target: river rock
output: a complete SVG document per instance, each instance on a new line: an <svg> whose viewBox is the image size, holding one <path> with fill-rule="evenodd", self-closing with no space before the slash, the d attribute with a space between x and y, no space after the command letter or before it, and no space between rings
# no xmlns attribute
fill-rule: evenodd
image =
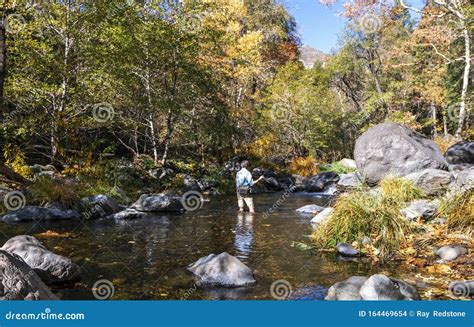
<svg viewBox="0 0 474 327"><path fill-rule="evenodd" d="M362 299L359 292L362 286L368 278L360 276L352 276L344 281L336 283L329 288L327 295L324 300L360 300Z"/></svg>
<svg viewBox="0 0 474 327"><path fill-rule="evenodd" d="M0 220L8 223L13 222L36 221L47 220L80 219L81 217L80 213L75 210L62 210L55 208L48 208L33 206L27 206L23 208L15 211L9 212L4 215L0 217Z"/></svg>
<svg viewBox="0 0 474 327"><path fill-rule="evenodd" d="M462 141L455 144L448 148L445 154L446 159L449 164L458 165L474 165L474 142L466 141Z"/></svg>
<svg viewBox="0 0 474 327"><path fill-rule="evenodd" d="M331 215L334 210L333 208L328 207L314 217L312 218L311 222L312 224L316 224L318 225L324 223Z"/></svg>
<svg viewBox="0 0 474 327"><path fill-rule="evenodd" d="M256 282L251 269L241 262L240 260L226 252L224 252L218 255L212 254L201 258L194 263L188 266L187 270L194 274L198 278L201 283L230 287L235 287L242 286Z"/></svg>
<svg viewBox="0 0 474 327"><path fill-rule="evenodd" d="M411 221L415 221L419 218L428 219L432 218L436 214L439 205L439 201L419 200L415 200L409 203L408 207L400 210L401 214L406 218Z"/></svg>
<svg viewBox="0 0 474 327"><path fill-rule="evenodd" d="M414 287L402 281L390 278L381 274L375 274L368 278L360 288L360 295L363 300L416 300L420 299L418 293Z"/></svg>
<svg viewBox="0 0 474 327"><path fill-rule="evenodd" d="M83 198L81 201L81 205L84 218L89 219L96 219L105 217L121 211L120 207L115 200L106 195L100 194Z"/></svg>
<svg viewBox="0 0 474 327"><path fill-rule="evenodd" d="M136 219L145 217L147 214L146 212L140 211L130 208L121 211L113 214L107 217L109 218L121 220L132 219Z"/></svg>
<svg viewBox="0 0 474 327"><path fill-rule="evenodd" d="M429 196L433 196L440 195L446 192L449 188L454 179L454 175L450 172L442 170L436 169L426 169L421 171L410 174L405 176L405 178L412 181L416 187L420 188L425 194Z"/></svg>
<svg viewBox="0 0 474 327"><path fill-rule="evenodd" d="M276 178L276 174L273 170L269 169L259 168L254 168L251 173L252 173L252 178L256 180L261 176L263 176L266 178Z"/></svg>
<svg viewBox="0 0 474 327"><path fill-rule="evenodd" d="M458 257L467 253L467 249L461 246L455 245L446 245L437 250L436 254L442 259L445 261L451 261L457 259Z"/></svg>
<svg viewBox="0 0 474 327"><path fill-rule="evenodd" d="M46 284L58 283L78 279L80 275L80 267L68 258L56 254L48 250L35 237L26 235L21 235L9 239L3 246L2 250L15 254L22 258L38 275Z"/></svg>
<svg viewBox="0 0 474 327"><path fill-rule="evenodd" d="M396 123L387 122L371 127L356 140L354 155L358 170L367 180L370 185L378 183L381 179L388 175L397 176L405 176L414 172L429 168L446 170L448 165L444 157L435 143L422 135L413 131L409 128L403 125Z"/></svg>
<svg viewBox="0 0 474 327"><path fill-rule="evenodd" d="M341 166L347 169L351 170L355 170L357 169L357 165L356 161L352 159L345 158L341 160L340 159L339 163Z"/></svg>
<svg viewBox="0 0 474 327"><path fill-rule="evenodd" d="M351 245L347 243L338 243L336 246L337 252L343 256L351 257L356 256L359 254L359 251L357 250Z"/></svg>
<svg viewBox="0 0 474 327"><path fill-rule="evenodd" d="M59 300L48 288L33 270L19 257L4 250L0 250L0 300Z"/></svg>
<svg viewBox="0 0 474 327"><path fill-rule="evenodd" d="M181 202L181 197L175 196L170 196L162 194L143 194L130 208L140 211L147 212L180 212L185 211Z"/></svg>
<svg viewBox="0 0 474 327"><path fill-rule="evenodd" d="M474 280L470 280L472 281L458 281L452 282L450 283L448 288L451 293L456 296L463 297L474 297Z"/></svg>
<svg viewBox="0 0 474 327"><path fill-rule="evenodd" d="M454 173L455 178L453 183L450 186L450 190L455 192L456 193L462 192L464 190L469 190L473 188L474 188L474 167L471 168L462 170Z"/></svg>
<svg viewBox="0 0 474 327"><path fill-rule="evenodd" d="M324 172L317 175L313 176L306 180L305 187L305 191L310 192L320 192L332 185L337 183L340 179L339 175L333 172Z"/></svg>
<svg viewBox="0 0 474 327"><path fill-rule="evenodd" d="M311 205L306 205L295 210L299 213L302 214L317 214L325 210L326 208L319 206L315 204L309 204Z"/></svg>
<svg viewBox="0 0 474 327"><path fill-rule="evenodd" d="M356 188L362 186L363 182L363 177L357 172L351 172L353 173L344 174L340 175L340 179L337 185L344 188Z"/></svg>

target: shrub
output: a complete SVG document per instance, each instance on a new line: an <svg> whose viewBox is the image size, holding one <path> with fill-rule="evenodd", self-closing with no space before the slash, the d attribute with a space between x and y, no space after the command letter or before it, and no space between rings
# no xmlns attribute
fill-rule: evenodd
<svg viewBox="0 0 474 327"><path fill-rule="evenodd" d="M464 232L470 235L474 234L474 190L471 189L455 195L447 200L444 201L440 207L439 214L447 219L447 225L449 230L456 230Z"/></svg>
<svg viewBox="0 0 474 327"><path fill-rule="evenodd" d="M324 165L321 170L324 171L331 171L339 175L344 174L345 174L356 171L356 169L352 169L344 166L337 161L327 165Z"/></svg>
<svg viewBox="0 0 474 327"><path fill-rule="evenodd" d="M379 251L380 257L385 257L397 249L405 242L407 233L411 231L410 223L400 214L400 210L405 206L407 202L417 198L422 194L411 182L401 179L389 178L381 182L379 193L358 191L341 197L336 202L333 213L327 221L314 231L312 237L318 246L327 247L333 247L340 242L352 242L358 240L364 236L369 236L374 240L373 244Z"/></svg>
<svg viewBox="0 0 474 327"><path fill-rule="evenodd" d="M290 173L307 177L312 176L317 174L321 171L320 170L316 161L313 156L310 156L306 157L297 157L293 159L288 169Z"/></svg>
<svg viewBox="0 0 474 327"><path fill-rule="evenodd" d="M53 179L48 176L41 176L36 178L30 186L33 201L42 204L49 202L58 202L71 207L76 206L80 199L78 190L80 189L80 185L72 180L68 179Z"/></svg>
<svg viewBox="0 0 474 327"><path fill-rule="evenodd" d="M451 146L457 143L458 142L456 138L452 136L441 136L439 135L434 138L434 141L439 148L442 153L444 154L450 146Z"/></svg>

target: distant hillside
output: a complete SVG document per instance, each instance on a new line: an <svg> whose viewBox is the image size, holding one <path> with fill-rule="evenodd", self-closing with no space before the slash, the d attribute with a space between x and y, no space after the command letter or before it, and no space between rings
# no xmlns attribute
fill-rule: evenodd
<svg viewBox="0 0 474 327"><path fill-rule="evenodd" d="M300 60L304 65L307 68L312 68L314 64L316 61L323 62L323 63L327 61L329 57L329 55L321 51L310 46L304 46L300 48Z"/></svg>

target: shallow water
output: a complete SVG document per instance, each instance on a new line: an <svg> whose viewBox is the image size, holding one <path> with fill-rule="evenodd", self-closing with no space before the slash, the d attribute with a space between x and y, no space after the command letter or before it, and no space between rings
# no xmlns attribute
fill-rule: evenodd
<svg viewBox="0 0 474 327"><path fill-rule="evenodd" d="M91 290L97 280L106 279L112 282L115 288L113 299L272 299L270 289L273 282L283 280L288 282L294 292L292 298L309 299L322 299L327 287L352 275L365 275L383 270L390 271L397 277L397 266L393 264L374 267L367 261L341 261L332 253L321 253L292 246L293 241L310 244L308 236L311 232L310 216L304 217L294 211L305 204L325 205L329 198L299 193L287 197L282 194L259 195L254 197L258 214L238 214L235 196L210 197L200 210L177 215L171 214L124 221L103 220L87 221L65 221L11 224L0 224L0 240L2 244L9 238L21 234L36 235L49 250L69 257L82 267L82 278L80 282L53 288L61 299L95 299ZM226 289L213 287L205 288L197 287L193 278L185 269L187 265L211 253L220 253L225 251L236 256L254 271L257 283L245 288ZM46 237L38 235L48 230L60 233L70 233L69 237ZM276 202L281 203L273 214L265 214Z"/></svg>

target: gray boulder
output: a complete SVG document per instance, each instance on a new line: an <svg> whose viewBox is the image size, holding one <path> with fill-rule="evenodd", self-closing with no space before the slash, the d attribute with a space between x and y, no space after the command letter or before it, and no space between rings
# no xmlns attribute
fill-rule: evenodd
<svg viewBox="0 0 474 327"><path fill-rule="evenodd" d="M0 300L59 300L48 288L32 269L19 257L4 250L0 250Z"/></svg>
<svg viewBox="0 0 474 327"><path fill-rule="evenodd" d="M460 171L456 171L454 174L455 180L454 178L454 182L450 185L450 189L456 193L465 190L469 190L473 188L474 188L474 166L473 168L465 169Z"/></svg>
<svg viewBox="0 0 474 327"><path fill-rule="evenodd" d="M306 180L305 185L305 191L310 192L320 192L327 188L328 187L337 183L340 179L339 175L333 172L324 172L317 175L311 177Z"/></svg>
<svg viewBox="0 0 474 327"><path fill-rule="evenodd" d="M474 165L474 142L466 141L462 141L455 144L448 148L445 154L446 159L449 164L458 165Z"/></svg>
<svg viewBox="0 0 474 327"><path fill-rule="evenodd" d="M356 188L362 186L363 182L363 177L357 172L351 172L353 173L344 174L340 175L340 179L337 185L343 188Z"/></svg>
<svg viewBox="0 0 474 327"><path fill-rule="evenodd" d="M440 195L446 192L449 188L454 179L454 175L450 172L437 169L426 169L421 171L410 174L405 176L405 178L412 181L416 187L420 188L425 194L429 196L433 196Z"/></svg>
<svg viewBox="0 0 474 327"><path fill-rule="evenodd" d="M202 284L209 284L227 287L235 287L242 286L256 282L256 281L250 268L248 267L235 257L225 252L218 255L212 254L202 258L187 267L187 270L194 274Z"/></svg>
<svg viewBox="0 0 474 327"><path fill-rule="evenodd" d="M432 218L436 215L439 205L439 201L419 200L414 200L405 208L400 210L401 214L406 218L411 221L415 221L419 218L422 218L426 220Z"/></svg>
<svg viewBox="0 0 474 327"><path fill-rule="evenodd" d="M345 158L341 160L340 159L339 164L342 166L347 169L355 170L357 169L357 165L356 161L352 159Z"/></svg>
<svg viewBox="0 0 474 327"><path fill-rule="evenodd" d="M360 295L363 300L416 300L420 299L418 293L414 287L402 281L390 278L381 274L375 274L368 278L360 288Z"/></svg>
<svg viewBox="0 0 474 327"><path fill-rule="evenodd" d="M313 215L321 212L326 209L326 208L319 206L315 204L309 204L311 205L306 205L295 210L299 213L302 214L313 214Z"/></svg>
<svg viewBox="0 0 474 327"><path fill-rule="evenodd" d="M401 124L388 122L376 125L370 128L357 139L354 152L354 158L357 164L358 171L366 178L369 184L376 184L383 178L388 175L397 176L405 176L414 172L429 168L446 170L448 165L436 144L422 135Z"/></svg>
<svg viewBox="0 0 474 327"><path fill-rule="evenodd" d="M359 253L359 251L357 250L351 245L347 243L338 243L336 246L337 251L340 255L350 257L357 256Z"/></svg>
<svg viewBox="0 0 474 327"><path fill-rule="evenodd" d="M120 211L121 207L117 204L115 200L106 195L100 194L83 198L81 201L83 216L87 219L96 219L105 217L111 215Z"/></svg>
<svg viewBox="0 0 474 327"><path fill-rule="evenodd" d="M467 249L461 246L455 245L446 245L437 250L436 254L443 260L446 261L451 261L457 259L458 257L467 253Z"/></svg>
<svg viewBox="0 0 474 327"><path fill-rule="evenodd" d="M55 254L47 249L34 237L26 235L21 235L9 239L3 246L2 250L15 254L22 258L37 274L46 284L59 283L74 280L80 278L80 267L68 258Z"/></svg>
<svg viewBox="0 0 474 327"><path fill-rule="evenodd" d="M181 197L175 196L170 196L162 194L143 194L130 208L138 211L149 212L180 212L185 211L181 202Z"/></svg>
<svg viewBox="0 0 474 327"><path fill-rule="evenodd" d="M55 208L48 208L33 206L27 206L23 208L15 211L8 212L4 215L0 217L0 220L8 223L13 222L36 221L47 220L80 219L81 217L80 213L75 210L62 210Z"/></svg>
<svg viewBox="0 0 474 327"><path fill-rule="evenodd" d="M368 278L359 276L350 277L344 281L336 283L329 288L327 295L324 300L360 300L362 299L359 292L362 286Z"/></svg>
<svg viewBox="0 0 474 327"><path fill-rule="evenodd" d="M140 211L133 209L129 208L122 211L113 214L107 217L109 218L121 220L132 219L136 219L145 217L147 214L146 212Z"/></svg>
<svg viewBox="0 0 474 327"><path fill-rule="evenodd" d="M328 207L314 217L312 218L311 223L314 224L321 224L325 222L331 215L334 210L333 208Z"/></svg>

